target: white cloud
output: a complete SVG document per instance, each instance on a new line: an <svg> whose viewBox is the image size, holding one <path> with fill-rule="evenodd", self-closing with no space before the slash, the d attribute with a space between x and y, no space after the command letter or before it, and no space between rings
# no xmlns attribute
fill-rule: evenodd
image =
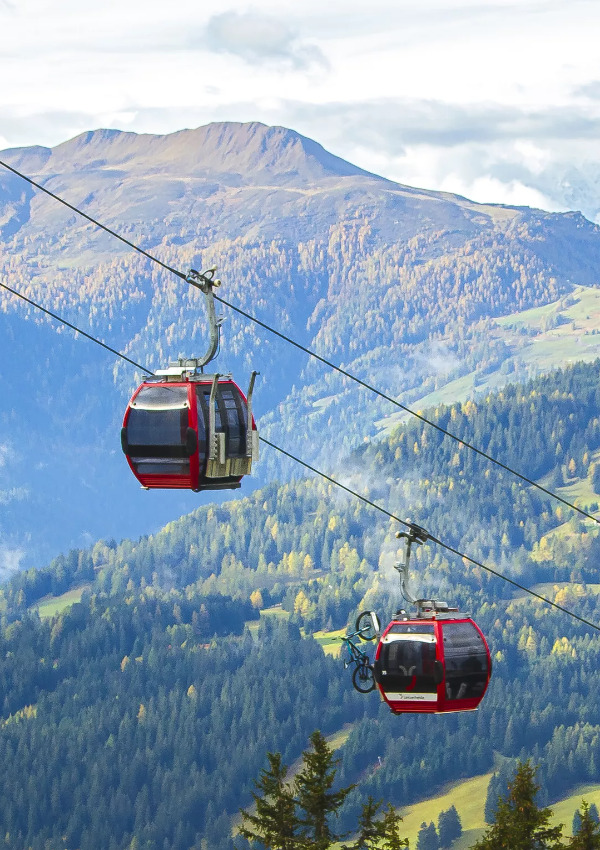
<svg viewBox="0 0 600 850"><path fill-rule="evenodd" d="M289 63L293 68L306 69L313 65L326 66L325 58L319 49L313 45L302 42L294 31L280 18L255 12L242 13L230 11L211 17L206 28L206 35L203 45L211 50L233 54L253 64L275 61Z"/></svg>
<svg viewBox="0 0 600 850"><path fill-rule="evenodd" d="M85 548L90 547L96 542L96 538L88 531L84 529L79 536L78 540L78 544L81 548Z"/></svg>
<svg viewBox="0 0 600 850"><path fill-rule="evenodd" d="M432 340L426 350L420 349L415 352L415 360L417 365L422 369L425 374L440 375L447 375L460 366L460 362L456 355L444 342L437 340Z"/></svg>
<svg viewBox="0 0 600 850"><path fill-rule="evenodd" d="M182 0L169 7L154 0L63 2L60 17L52 0L0 0L0 74L11 83L0 90L0 145L56 144L83 131L106 125L141 132L165 133L218 120L255 121L292 127L363 168L409 184L458 192L482 201L540 205L556 210L580 206L589 217L599 214L596 140L600 132L600 63L596 43L600 4L585 0L426 0L398 3L376 0L367 7L356 0L333 0L326 9L316 0L301 4L258 0L251 3Z"/></svg>
<svg viewBox="0 0 600 850"><path fill-rule="evenodd" d="M0 581L5 581L13 574L19 570L21 562L25 554L24 550L20 548L13 548L0 544Z"/></svg>
<svg viewBox="0 0 600 850"><path fill-rule="evenodd" d="M0 491L0 505L6 505L13 501L21 501L25 499L29 496L29 490L24 487L12 487Z"/></svg>

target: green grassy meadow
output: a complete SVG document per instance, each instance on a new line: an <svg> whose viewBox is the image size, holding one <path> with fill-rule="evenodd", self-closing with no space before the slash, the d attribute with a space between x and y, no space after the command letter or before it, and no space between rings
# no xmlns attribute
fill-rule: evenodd
<svg viewBox="0 0 600 850"><path fill-rule="evenodd" d="M272 617L288 619L290 615L289 612L282 608L280 604L260 610L260 618L267 617ZM260 623L260 619L246 622L246 626L250 632L253 638L256 638Z"/></svg>
<svg viewBox="0 0 600 850"><path fill-rule="evenodd" d="M62 612L75 603L80 602L82 596L85 590L90 589L90 585L86 584L58 596L48 596L43 598L33 607L42 619L53 617Z"/></svg>
<svg viewBox="0 0 600 850"><path fill-rule="evenodd" d="M342 647L341 637L346 634L346 628L330 632L322 631L318 631L313 634L313 636L321 646L325 654L334 657L339 657Z"/></svg>
<svg viewBox="0 0 600 850"><path fill-rule="evenodd" d="M438 814L454 805L460 817L464 833L454 844L452 850L467 850L481 835L485 829L484 808L488 784L492 773L488 773L461 782L436 795L417 804L406 807L402 807L398 810L403 819L402 835L409 838L411 848L416 847L418 833L422 823L433 821L437 824Z"/></svg>

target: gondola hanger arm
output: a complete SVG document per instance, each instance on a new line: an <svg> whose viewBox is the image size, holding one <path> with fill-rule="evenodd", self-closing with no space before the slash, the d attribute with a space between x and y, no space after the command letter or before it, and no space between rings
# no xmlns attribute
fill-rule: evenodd
<svg viewBox="0 0 600 850"><path fill-rule="evenodd" d="M400 574L401 592L404 599L417 607L417 617L428 619L440 612L446 614L459 612L457 608L449 607L446 602L430 598L415 599L408 588L409 576L409 566L412 544L420 545L429 540L438 542L436 538L431 535L423 528L414 523L407 522L408 531L395 533L396 538L406 540L406 545L404 561L395 563L395 568Z"/></svg>
<svg viewBox="0 0 600 850"><path fill-rule="evenodd" d="M394 567L400 573L401 591L403 598L411 604L417 604L418 600L413 597L408 588L409 574L409 566L412 544L416 543L420 545L428 540L430 536L426 530L414 523L408 523L408 531L398 532L395 535L397 539L406 539L406 546L404 560L395 563Z"/></svg>
<svg viewBox="0 0 600 850"><path fill-rule="evenodd" d="M217 354L220 342L220 329L223 321L223 317L216 317L213 289L221 285L221 281L214 278L216 266L201 272L191 268L186 276L186 281L204 294L209 324L209 346L203 357L195 359L196 367L201 368L208 364Z"/></svg>

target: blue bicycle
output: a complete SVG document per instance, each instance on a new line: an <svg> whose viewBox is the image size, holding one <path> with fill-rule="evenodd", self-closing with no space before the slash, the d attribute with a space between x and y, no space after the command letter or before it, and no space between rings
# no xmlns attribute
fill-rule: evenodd
<svg viewBox="0 0 600 850"><path fill-rule="evenodd" d="M359 693L370 693L375 687L373 669L368 654L361 649L355 641L356 638L367 641L373 640L377 635L377 622L370 611L364 611L358 617L355 625L356 631L341 638L342 642L347 646L348 655L344 662L344 670L353 665L355 668L352 675L353 686Z"/></svg>

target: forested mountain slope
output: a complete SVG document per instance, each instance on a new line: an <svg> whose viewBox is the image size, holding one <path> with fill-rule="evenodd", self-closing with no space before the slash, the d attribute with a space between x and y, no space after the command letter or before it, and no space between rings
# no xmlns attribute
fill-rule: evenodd
<svg viewBox="0 0 600 850"><path fill-rule="evenodd" d="M594 630L550 609L485 572L426 544L414 557L413 590L449 599L474 615L488 636L495 667L489 691L478 712L450 717L392 717L373 694L360 698L340 662L324 656L316 641L301 638L298 628L343 627L362 607L376 608L383 620L400 602L393 562L398 554L397 525L329 484L315 479L269 486L242 499L197 510L154 535L135 541L103 541L56 559L47 569L17 574L1 591L0 682L0 751L8 792L0 801L0 818L10 848L37 847L64 835L67 848L103 846L126 849L134 839L150 848L229 848L228 827L239 805L245 805L267 749L282 751L288 763L298 757L312 728L333 732L349 721L355 725L341 751L340 782L360 782L340 816L348 824L369 792L399 805L424 796L445 782L492 769L497 759L530 756L541 763L541 778L551 798L582 781L600 781L599 637ZM568 517L566 509L490 467L418 423L400 427L386 440L359 450L346 464L346 481L401 517L409 516L441 539L600 624L597 566L600 540L591 522ZM598 508L600 437L598 364L580 364L481 400L429 412L431 417L546 482L596 512ZM85 587L81 602L54 618L40 621L34 609L43 596ZM256 606L280 602L291 618L264 618L256 637L242 630L244 621L256 621Z"/></svg>
<svg viewBox="0 0 600 850"><path fill-rule="evenodd" d="M0 157L178 269L218 264L225 298L406 402L450 386L454 397L466 397L513 378L522 379L578 355L589 359L600 353L595 335L579 346L581 323L600 315L600 304L586 302L582 317L564 318L577 285L595 294L600 245L598 228L575 213L557 215L529 209L475 204L464 198L402 186L355 168L294 131L255 124L215 124L162 137L102 130L86 133L51 150L37 147L2 152ZM57 331L41 314L3 290L0 296L0 338L5 361L15 365L2 374L0 497L8 512L0 521L0 570L19 562L40 564L41 554L110 535L139 534L197 506L196 495L139 493L121 456L116 437L123 408L137 377L130 367L66 331ZM180 281L5 170L0 170L0 282L14 287L152 369L175 357L205 351L205 321L201 299ZM255 404L263 429L273 440L311 460L340 458L388 423L394 407L353 388L282 341L224 308L227 318L218 371L233 370L243 386L252 367L261 371ZM530 326L503 318L546 307L544 343L536 351ZM291 471L273 456L262 465L262 482ZM53 499L57 479L62 483L60 500Z"/></svg>

